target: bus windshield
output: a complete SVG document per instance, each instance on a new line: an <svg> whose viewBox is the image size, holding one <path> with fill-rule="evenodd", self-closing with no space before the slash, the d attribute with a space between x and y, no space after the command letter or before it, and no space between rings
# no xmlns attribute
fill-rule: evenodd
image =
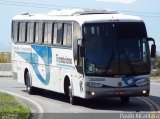
<svg viewBox="0 0 160 119"><path fill-rule="evenodd" d="M146 41L147 35L146 30L143 22L118 22L112 23L114 22L110 23L88 23L83 25L83 34L84 40L83 42L86 49L85 63L85 74L88 75L106 76L121 75L127 75L131 76L135 75L146 74L150 73L150 69L149 50L149 45L147 39Z"/></svg>

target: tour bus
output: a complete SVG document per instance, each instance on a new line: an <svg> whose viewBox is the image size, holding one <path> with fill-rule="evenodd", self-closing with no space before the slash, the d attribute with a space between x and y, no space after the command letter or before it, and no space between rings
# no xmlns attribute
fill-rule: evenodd
<svg viewBox="0 0 160 119"><path fill-rule="evenodd" d="M57 10L46 13L36 14L25 13L15 16L12 20L12 60L13 78L19 82L25 84L29 94L35 93L35 89L39 88L65 94L68 96L69 101L72 105L76 103L76 96L85 99L89 99L105 97L120 97L122 102L129 102L129 97L140 96L148 96L150 91L151 58L155 58L156 47L154 39L147 36L145 24L139 17L121 14L116 11L107 10L85 9L66 9L64 10ZM152 44L148 42L152 40ZM151 45L151 51L149 50Z"/></svg>

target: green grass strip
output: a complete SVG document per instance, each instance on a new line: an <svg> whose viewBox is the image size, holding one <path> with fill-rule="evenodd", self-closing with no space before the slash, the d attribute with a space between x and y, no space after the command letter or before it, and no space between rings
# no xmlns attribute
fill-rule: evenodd
<svg viewBox="0 0 160 119"><path fill-rule="evenodd" d="M1 93L0 91L0 119L30 119L31 117L31 113L30 109L25 107L20 103L11 95L5 93Z"/></svg>

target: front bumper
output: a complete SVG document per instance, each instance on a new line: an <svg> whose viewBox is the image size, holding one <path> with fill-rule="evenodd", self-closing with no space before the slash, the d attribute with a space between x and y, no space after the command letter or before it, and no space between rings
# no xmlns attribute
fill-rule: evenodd
<svg viewBox="0 0 160 119"><path fill-rule="evenodd" d="M108 97L121 97L125 96L129 97L144 96L149 96L150 88L149 86L143 86L143 87L127 88L86 88L85 93L85 94L84 98L89 99L93 98Z"/></svg>

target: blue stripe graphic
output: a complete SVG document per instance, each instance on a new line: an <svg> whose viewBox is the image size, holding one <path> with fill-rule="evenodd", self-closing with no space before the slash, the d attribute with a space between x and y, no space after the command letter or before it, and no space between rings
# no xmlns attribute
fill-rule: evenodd
<svg viewBox="0 0 160 119"><path fill-rule="evenodd" d="M49 48L41 46L32 46L32 47L35 51L36 53L19 52L17 52L19 51L15 52L25 60L29 62L30 62L30 63L32 66L34 70L34 71L38 78L43 84L48 85L50 80L50 67L48 66L46 66L47 64L50 65L52 62L52 52L51 48ZM38 61L38 56L40 56L44 62L45 64L46 76L45 78L45 80L42 76L39 70L38 69L39 59Z"/></svg>
<svg viewBox="0 0 160 119"><path fill-rule="evenodd" d="M123 76L122 81L124 81L125 85L131 86L132 85L133 85L138 81L145 78L146 77L138 77L140 78L136 77L132 76L134 77L124 77ZM129 83L130 80L131 83Z"/></svg>

